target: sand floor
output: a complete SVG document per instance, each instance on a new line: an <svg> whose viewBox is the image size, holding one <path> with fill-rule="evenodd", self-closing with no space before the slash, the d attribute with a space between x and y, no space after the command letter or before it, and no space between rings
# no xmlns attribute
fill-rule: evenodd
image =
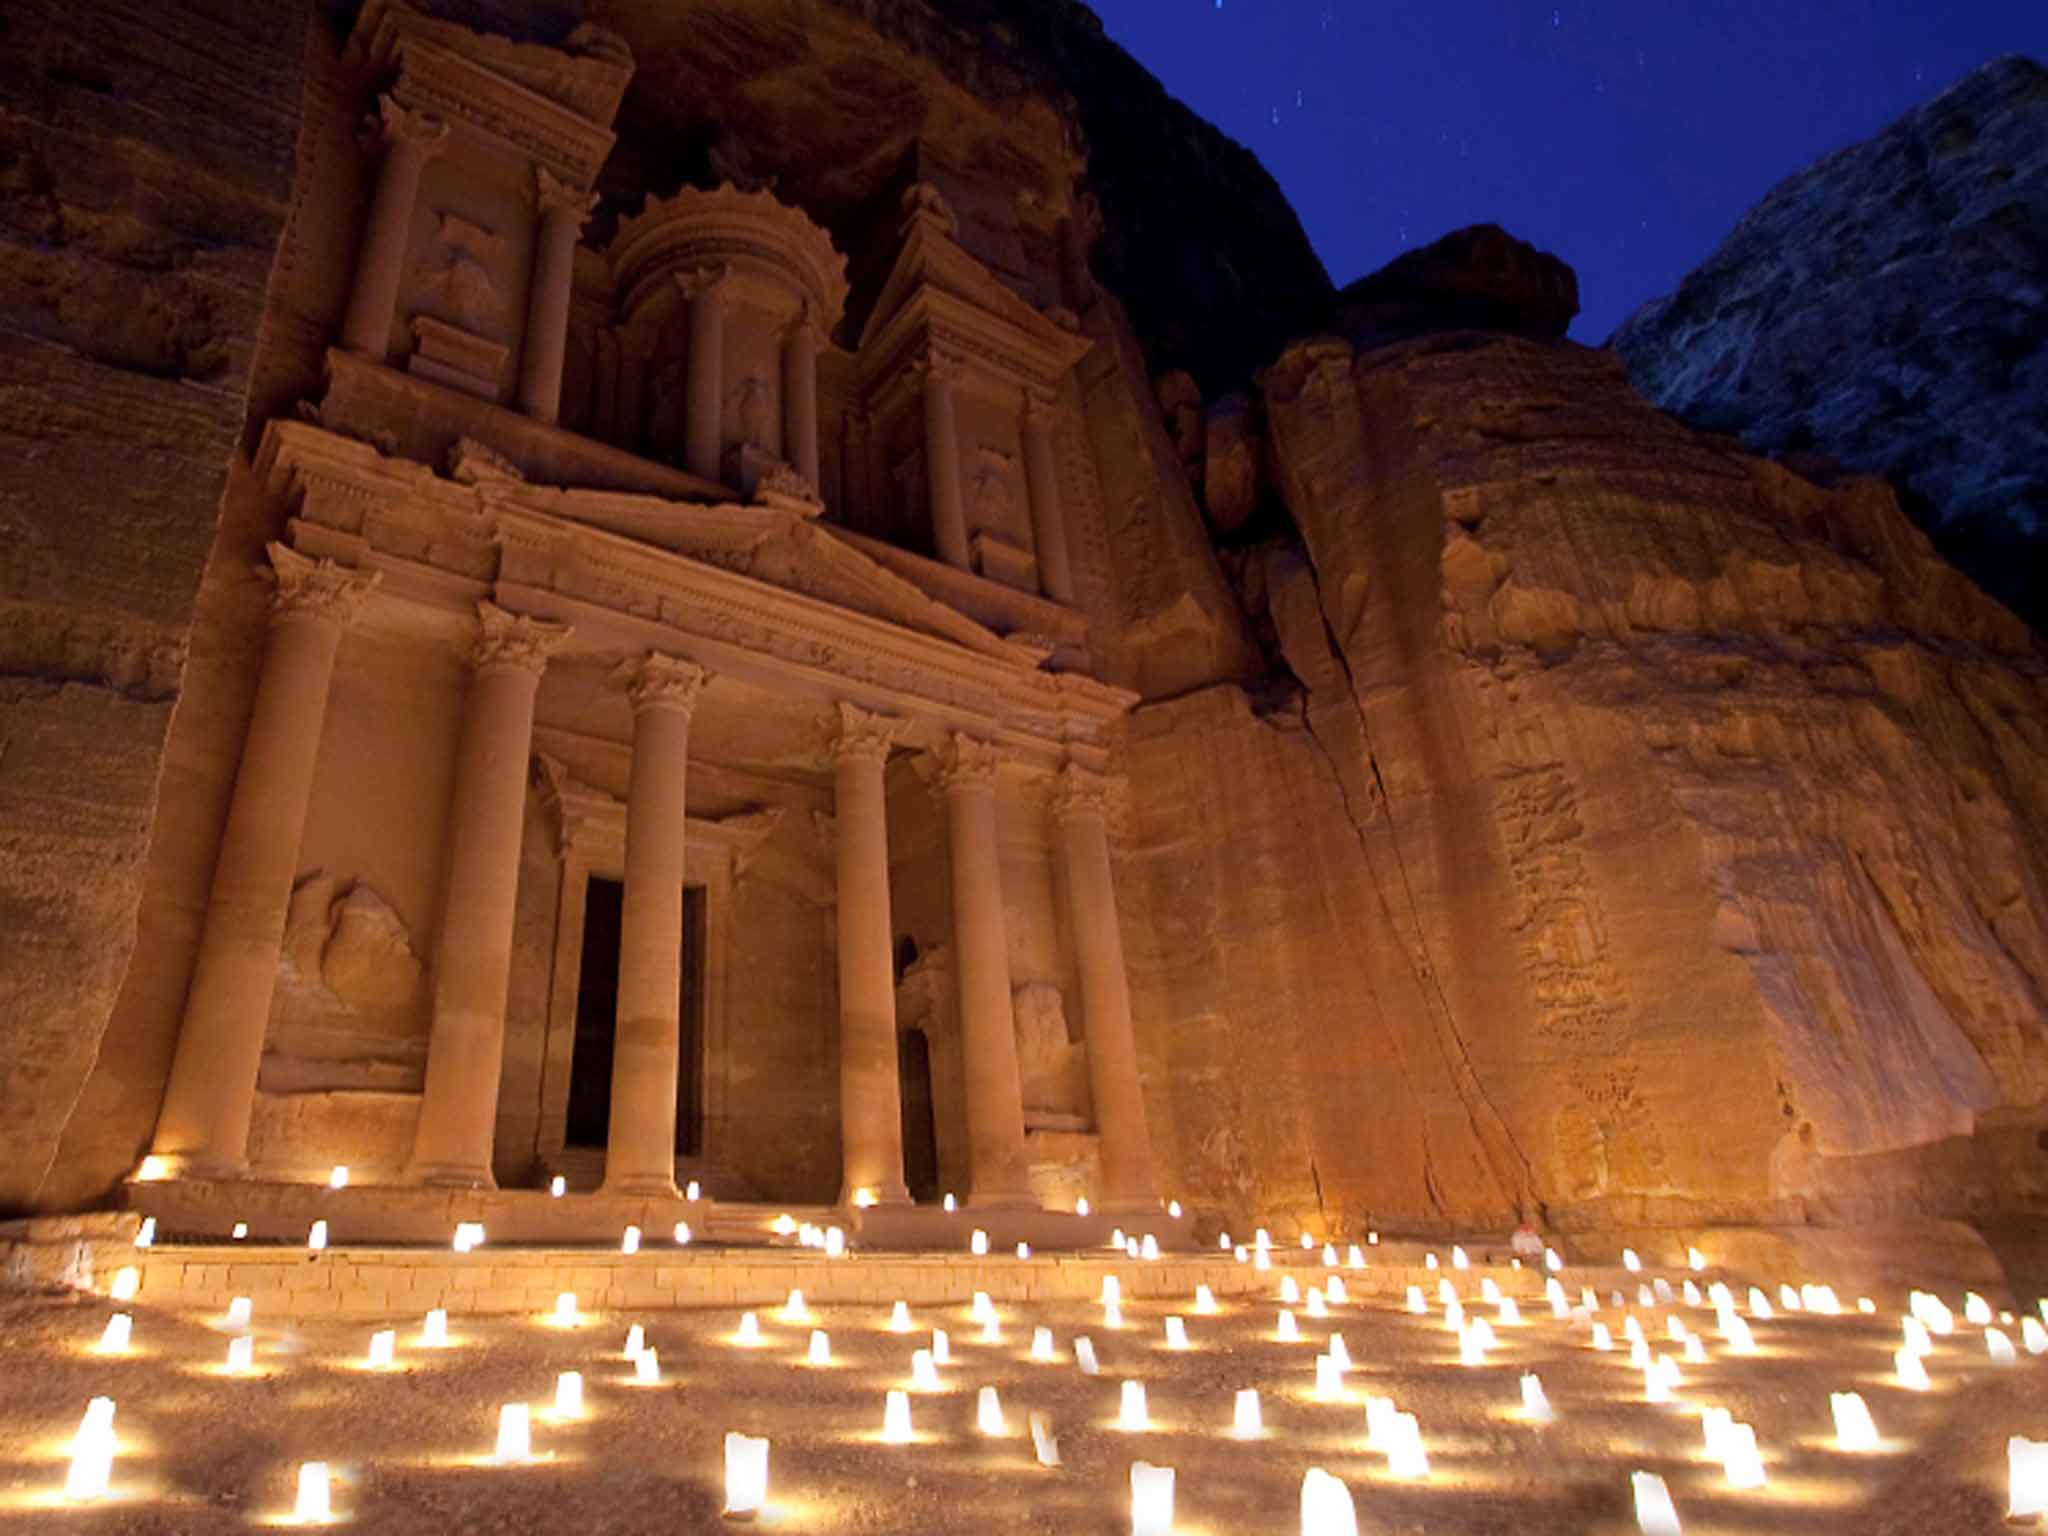
<svg viewBox="0 0 2048 1536"><path fill-rule="evenodd" d="M1292 1345L1274 1338L1275 1306L1226 1303L1218 1317L1187 1316L1191 1351L1163 1347L1164 1304L1129 1304L1115 1332L1091 1305L1006 1310L1001 1344L981 1344L964 1308L930 1309L916 1323L947 1327L955 1346L943 1393L913 1396L916 1445L878 1444L886 1388L908 1385L910 1350L927 1339L889 1333L880 1308L820 1308L835 1358L828 1369L802 1364L809 1330L762 1313L763 1347L733 1347L734 1312L601 1315L572 1330L525 1319L453 1320L451 1348L416 1348L419 1319L400 1321L397 1370L361 1369L369 1324L254 1325L259 1376L221 1375L228 1337L214 1322L133 1306L134 1349L118 1359L92 1351L112 1304L97 1298L0 1300L0 1529L77 1533L227 1533L277 1524L290 1510L297 1463L318 1458L334 1466L336 1514L357 1530L398 1533L672 1533L721 1529L722 1439L729 1428L767 1436L772 1443L769 1529L827 1533L1121 1533L1129 1530L1128 1467L1138 1458L1177 1469L1176 1532L1294 1534L1302 1472L1319 1465L1352 1488L1362 1532L1602 1536L1635 1531L1628 1474L1645 1468L1667 1479L1689 1536L1933 1536L2004 1529L2007 1436L2048 1437L2048 1355L1998 1368L1962 1319L1928 1362L1935 1390L1909 1393L1889 1376L1897 1317L1794 1317L1756 1323L1757 1356L1722 1355L1710 1311L1680 1312L1708 1341L1711 1363L1689 1367L1677 1404L1649 1406L1623 1352L1603 1354L1537 1305L1481 1368L1463 1367L1440 1317L1413 1317L1382 1302L1341 1306ZM110 1500L87 1508L60 1503L70 1436L93 1394L116 1399L119 1446ZM1364 1393L1388 1395L1419 1417L1433 1468L1426 1482L1395 1482L1364 1442ZM1699 1408L1715 1403L1755 1426L1771 1479L1765 1490L1735 1492L1701 1452ZM1866 1396L1886 1448L1857 1456L1833 1450L1828 1392L1852 1388ZM500 1403L532 1402L537 1463L509 1468L488 1463ZM1314 1358L1330 1328L1342 1329L1353 1362L1347 1403L1313 1400ZM663 1366L660 1385L638 1386L618 1350L633 1321L642 1322ZM587 1417L564 1424L547 1417L557 1371L584 1372ZM1121 1380L1146 1384L1154 1428L1138 1435L1114 1428ZM1262 1391L1266 1437L1242 1442L1228 1434L1235 1390ZM998 1387L1011 1434L992 1440L975 1433L976 1388ZM1547 1427L1520 1418L1521 1372L1538 1372L1557 1416ZM1036 1465L1026 1416L1048 1416L1064 1461L1056 1470ZM1077 1331L1093 1338L1103 1371L1082 1375L1068 1348ZM1054 1328L1059 1363L1027 1358L1032 1324ZM1654 1341L1664 1316L1644 1314Z"/></svg>

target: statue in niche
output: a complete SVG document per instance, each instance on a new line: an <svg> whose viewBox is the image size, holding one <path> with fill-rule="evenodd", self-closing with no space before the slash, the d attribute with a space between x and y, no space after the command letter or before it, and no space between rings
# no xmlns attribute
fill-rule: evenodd
<svg viewBox="0 0 2048 1536"><path fill-rule="evenodd" d="M1081 1046L1070 1038L1060 989L1046 982L1027 982L1013 990L1013 1020L1026 1122L1035 1126L1080 1129L1084 1126L1081 1077L1086 1065Z"/></svg>
<svg viewBox="0 0 2048 1536"><path fill-rule="evenodd" d="M499 235L455 214L442 212L437 231L438 256L427 272L425 281L439 303L474 335L494 336L502 330L505 303L490 269L502 258L505 242Z"/></svg>
<svg viewBox="0 0 2048 1536"><path fill-rule="evenodd" d="M976 527L999 533L1009 533L1016 510L1016 500L1013 484L1014 457L989 443L979 447L977 466L971 482L970 493Z"/></svg>
<svg viewBox="0 0 2048 1536"><path fill-rule="evenodd" d="M774 395L768 380L759 373L750 373L735 386L731 398L736 399L741 441L763 453L771 453L774 436Z"/></svg>

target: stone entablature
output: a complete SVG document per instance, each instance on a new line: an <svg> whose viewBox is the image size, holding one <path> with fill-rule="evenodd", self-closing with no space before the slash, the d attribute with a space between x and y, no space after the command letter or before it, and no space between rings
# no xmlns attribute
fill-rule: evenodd
<svg viewBox="0 0 2048 1536"><path fill-rule="evenodd" d="M1046 771L1073 760L1102 765L1109 729L1135 702L1135 696L1080 674L1044 672L1034 648L1009 643L943 607L792 512L733 506L699 507L613 493L581 492L505 482L467 486L305 423L279 420L266 428L258 464L275 491L295 504L290 539L297 551L381 574L383 599L364 620L465 638L473 631L478 600L574 626L570 650L596 655L634 655L658 647L732 677L830 702L846 699L906 717L905 745L935 746L957 730L997 742ZM602 528L624 514L665 521L663 548Z"/></svg>
<svg viewBox="0 0 2048 1536"><path fill-rule="evenodd" d="M782 324L807 322L821 338L838 326L848 294L845 257L834 248L829 236L798 209L782 203L767 191L742 191L728 183L712 191L687 187L667 199L648 198L639 213L622 221L608 249L620 313L628 325L672 298L676 280L714 276L730 285L729 299L762 307Z"/></svg>

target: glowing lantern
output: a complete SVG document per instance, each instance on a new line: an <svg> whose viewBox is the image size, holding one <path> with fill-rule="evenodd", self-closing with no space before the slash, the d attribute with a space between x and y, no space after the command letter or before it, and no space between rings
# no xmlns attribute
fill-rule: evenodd
<svg viewBox="0 0 2048 1536"><path fill-rule="evenodd" d="M1600 1351L1608 1351L1612 1349L1612 1339L1608 1327L1603 1323L1593 1323L1591 1330L1591 1343L1593 1348Z"/></svg>
<svg viewBox="0 0 2048 1536"><path fill-rule="evenodd" d="M1155 1236L1149 1232L1143 1235L1140 1247L1140 1256L1142 1260L1150 1262L1158 1261L1160 1257L1160 1249Z"/></svg>
<svg viewBox="0 0 2048 1536"><path fill-rule="evenodd" d="M806 1321L809 1316L803 1292L799 1289L791 1289L780 1313L783 1321L790 1323L800 1323Z"/></svg>
<svg viewBox="0 0 2048 1536"><path fill-rule="evenodd" d="M1099 1366L1092 1342L1087 1336L1076 1336L1072 1346L1076 1364L1083 1374L1092 1376L1098 1373Z"/></svg>
<svg viewBox="0 0 2048 1536"><path fill-rule="evenodd" d="M1121 1383L1119 1416L1117 1427L1127 1432L1142 1432L1149 1429L1149 1421L1144 1384L1137 1381L1127 1380Z"/></svg>
<svg viewBox="0 0 2048 1536"><path fill-rule="evenodd" d="M1669 1490L1661 1477L1652 1473L1637 1471L1631 1477L1637 1526L1643 1536L1681 1536L1681 1526Z"/></svg>
<svg viewBox="0 0 2048 1536"><path fill-rule="evenodd" d="M771 1225L771 1229L775 1235L786 1238L795 1234L797 1227L795 1219L787 1213L781 1213Z"/></svg>
<svg viewBox="0 0 2048 1536"><path fill-rule="evenodd" d="M1284 1303L1290 1305L1298 1304L1302 1296L1294 1276L1286 1275L1282 1279L1279 1289L1279 1299Z"/></svg>
<svg viewBox="0 0 2048 1536"><path fill-rule="evenodd" d="M1352 1363L1342 1333L1333 1332L1329 1337L1327 1352L1343 1371L1350 1369Z"/></svg>
<svg viewBox="0 0 2048 1536"><path fill-rule="evenodd" d="M1992 1321L1992 1312L1988 1304L1982 1296L1973 1292L1966 1292L1964 1300L1964 1318L1971 1326L1984 1327Z"/></svg>
<svg viewBox="0 0 2048 1536"><path fill-rule="evenodd" d="M1015 1254L1018 1260L1029 1260L1032 1251L1027 1243L1021 1241L1016 1245Z"/></svg>
<svg viewBox="0 0 2048 1536"><path fill-rule="evenodd" d="M997 1315L990 1296L985 1291L975 1291L972 1295L970 1307L970 1318L977 1322L986 1323Z"/></svg>
<svg viewBox="0 0 2048 1536"><path fill-rule="evenodd" d="M2034 1316L2029 1315L2021 1318L2020 1322L2023 1346L2029 1354L2038 1355L2048 1351L2048 1328L2044 1328L2043 1323Z"/></svg>
<svg viewBox="0 0 2048 1536"><path fill-rule="evenodd" d="M807 1364L816 1367L828 1366L831 1360L829 1338L826 1332L814 1329L810 1332L807 1353Z"/></svg>
<svg viewBox="0 0 2048 1536"><path fill-rule="evenodd" d="M106 1354L123 1354L129 1350L133 1321L128 1313L114 1313L108 1320L96 1346L97 1353Z"/></svg>
<svg viewBox="0 0 2048 1536"><path fill-rule="evenodd" d="M308 1249L315 1252L325 1250L328 1245L328 1223L324 1219L314 1221L310 1228L307 1243Z"/></svg>
<svg viewBox="0 0 2048 1536"><path fill-rule="evenodd" d="M1255 1388L1245 1388L1237 1391L1234 1398L1233 1436L1242 1439L1260 1438L1262 1432L1262 1425L1259 1394Z"/></svg>
<svg viewBox="0 0 2048 1536"><path fill-rule="evenodd" d="M1103 1304L1103 1326L1108 1329L1120 1329L1122 1325L1121 1309L1117 1302L1108 1302Z"/></svg>
<svg viewBox="0 0 2048 1536"><path fill-rule="evenodd" d="M253 1368L253 1339L245 1334L229 1341L226 1370L232 1374L249 1374Z"/></svg>
<svg viewBox="0 0 2048 1536"><path fill-rule="evenodd" d="M1391 1399L1368 1395L1366 1403L1367 1446L1384 1454L1393 1441L1392 1422L1396 1404Z"/></svg>
<svg viewBox="0 0 2048 1536"><path fill-rule="evenodd" d="M137 1248L147 1248L153 1245L157 1227L156 1218L152 1216L143 1219L136 1234L133 1245Z"/></svg>
<svg viewBox="0 0 2048 1536"><path fill-rule="evenodd" d="M1346 1260L1346 1267L1352 1270L1361 1270L1366 1268L1366 1262L1361 1248L1354 1244L1349 1247Z"/></svg>
<svg viewBox="0 0 2048 1536"><path fill-rule="evenodd" d="M376 1370L391 1369L395 1363L395 1331L386 1329L373 1332L370 1339L366 1359L367 1368Z"/></svg>
<svg viewBox="0 0 2048 1536"><path fill-rule="evenodd" d="M1625 1269L1632 1273L1640 1272L1642 1266L1639 1258L1633 1249L1625 1247L1622 1252L1622 1262Z"/></svg>
<svg viewBox="0 0 2048 1536"><path fill-rule="evenodd" d="M1311 1319L1322 1320L1327 1318L1328 1314L1323 1293L1319 1288L1311 1287L1307 1293L1305 1311Z"/></svg>
<svg viewBox="0 0 2048 1536"><path fill-rule="evenodd" d="M1521 1320L1518 1304L1512 1297L1502 1297L1497 1312L1498 1321L1505 1326L1518 1325Z"/></svg>
<svg viewBox="0 0 2048 1536"><path fill-rule="evenodd" d="M630 1326L622 1351L622 1357L628 1361L636 1359L646 1347L644 1326L637 1323Z"/></svg>
<svg viewBox="0 0 2048 1536"><path fill-rule="evenodd" d="M943 1390L932 1353L924 1348L912 1352L912 1386L914 1390L925 1392L935 1392Z"/></svg>
<svg viewBox="0 0 2048 1536"><path fill-rule="evenodd" d="M898 1388L887 1391L885 1403L885 1413L882 1439L889 1443L909 1443L913 1438L910 1404L908 1393Z"/></svg>
<svg viewBox="0 0 2048 1536"><path fill-rule="evenodd" d="M552 1198L562 1198L566 1192L566 1181L564 1176L556 1175L550 1179L549 1192Z"/></svg>
<svg viewBox="0 0 2048 1536"><path fill-rule="evenodd" d="M1125 1235L1120 1227L1115 1227L1112 1231L1109 1241L1109 1246L1116 1249L1121 1250L1125 1247Z"/></svg>
<svg viewBox="0 0 2048 1536"><path fill-rule="evenodd" d="M337 1164L332 1167L328 1182L330 1188L338 1190L346 1187L349 1182L349 1169L347 1164Z"/></svg>
<svg viewBox="0 0 2048 1536"><path fill-rule="evenodd" d="M1075 1212L1078 1216L1085 1217L1089 1215L1091 1210L1090 1203L1085 1196L1077 1198Z"/></svg>
<svg viewBox="0 0 2048 1536"><path fill-rule="evenodd" d="M1300 1499L1300 1536L1358 1536L1354 1503L1347 1486L1339 1479L1317 1467L1311 1467L1304 1474Z"/></svg>
<svg viewBox="0 0 2048 1536"><path fill-rule="evenodd" d="M949 1214L957 1211L957 1200L953 1193L948 1192L943 1196L942 1209Z"/></svg>
<svg viewBox="0 0 2048 1536"><path fill-rule="evenodd" d="M231 1239L238 1241L246 1239L249 1231L248 1224L245 1220L234 1223L231 1232Z"/></svg>
<svg viewBox="0 0 2048 1536"><path fill-rule="evenodd" d="M837 1226L830 1226L825 1229L821 1246L826 1257L833 1260L844 1256L846 1248L846 1237L843 1229ZM1028 1257L1028 1253L1020 1252L1019 1257Z"/></svg>
<svg viewBox="0 0 2048 1536"><path fill-rule="evenodd" d="M579 1318L577 1298L573 1292L558 1293L552 1317L553 1325L563 1327L572 1327L577 1325Z"/></svg>
<svg viewBox="0 0 2048 1536"><path fill-rule="evenodd" d="M906 1334L912 1331L912 1318L906 1302L898 1299L893 1305L889 1325L890 1331L900 1334Z"/></svg>
<svg viewBox="0 0 2048 1536"><path fill-rule="evenodd" d="M945 1330L935 1328L931 1334L931 1352L934 1362L939 1365L950 1364L950 1353L949 1336Z"/></svg>
<svg viewBox="0 0 2048 1536"><path fill-rule="evenodd" d="M761 1340L759 1325L756 1314L751 1311L745 1311L741 1315L734 1340L740 1345L751 1347L759 1344Z"/></svg>
<svg viewBox="0 0 2048 1536"><path fill-rule="evenodd" d="M970 1237L970 1252L976 1256L986 1256L989 1251L989 1238L985 1230L977 1228L972 1230Z"/></svg>
<svg viewBox="0 0 2048 1536"><path fill-rule="evenodd" d="M2008 1335L1998 1328L1985 1328L1984 1337L1988 1355L1993 1365L2010 1366L2016 1364L2016 1352Z"/></svg>
<svg viewBox="0 0 2048 1536"><path fill-rule="evenodd" d="M765 1438L749 1436L739 1432L728 1432L725 1437L725 1498L724 1511L728 1516L747 1517L759 1513L765 1502L767 1489L769 1443Z"/></svg>
<svg viewBox="0 0 2048 1536"><path fill-rule="evenodd" d="M1481 1298L1487 1304L1491 1305L1499 1302L1502 1294L1498 1285L1491 1276L1481 1278Z"/></svg>
<svg viewBox="0 0 2048 1536"><path fill-rule="evenodd" d="M687 1201L696 1202L701 1199L701 1187L699 1181L692 1180L687 1183L684 1196Z"/></svg>
<svg viewBox="0 0 2048 1536"><path fill-rule="evenodd" d="M64 1498L74 1501L94 1500L105 1497L108 1491L116 1445L113 1429L115 1406L111 1398L96 1397L91 1399L73 1442L71 1459L64 1488Z"/></svg>
<svg viewBox="0 0 2048 1536"><path fill-rule="evenodd" d="M1919 1354L1909 1349L1902 1349L1893 1353L1894 1369L1898 1385L1909 1390L1926 1391L1932 1387Z"/></svg>
<svg viewBox="0 0 2048 1536"><path fill-rule="evenodd" d="M501 1463L522 1463L532 1460L529 1411L526 1403L508 1403L501 1406L499 1417L494 1459Z"/></svg>
<svg viewBox="0 0 2048 1536"><path fill-rule="evenodd" d="M1437 1255L1433 1252L1425 1254L1425 1268L1432 1271L1436 1270L1440 1267Z"/></svg>
<svg viewBox="0 0 2048 1536"><path fill-rule="evenodd" d="M1428 1309L1427 1302L1421 1287L1416 1285L1409 1285L1406 1290L1406 1308L1412 1314L1426 1314Z"/></svg>
<svg viewBox="0 0 2048 1536"><path fill-rule="evenodd" d="M993 1345L1001 1342L1002 1337L998 1320L992 1315L984 1320L978 1339L980 1343Z"/></svg>
<svg viewBox="0 0 2048 1536"><path fill-rule="evenodd" d="M1322 1263L1325 1268L1335 1268L1338 1264L1338 1256L1334 1245L1326 1243L1322 1251Z"/></svg>
<svg viewBox="0 0 2048 1536"><path fill-rule="evenodd" d="M1520 1385L1523 1415L1534 1422L1549 1423L1554 1417L1554 1413L1545 1393L1539 1377L1532 1373L1525 1373L1520 1378Z"/></svg>
<svg viewBox="0 0 2048 1536"><path fill-rule="evenodd" d="M1028 1422L1037 1461L1041 1466L1058 1467L1061 1463L1057 1440L1051 1433L1049 1423L1045 1415L1035 1412L1028 1415Z"/></svg>
<svg viewBox="0 0 2048 1536"><path fill-rule="evenodd" d="M1348 1291L1341 1276L1332 1276L1324 1291L1325 1297L1330 1304L1337 1305L1347 1304L1349 1300Z"/></svg>
<svg viewBox="0 0 2048 1536"><path fill-rule="evenodd" d="M1299 1332L1294 1314L1289 1310L1282 1308L1278 1314L1277 1337L1281 1342L1296 1342L1299 1338Z"/></svg>
<svg viewBox="0 0 2048 1536"><path fill-rule="evenodd" d="M1684 1358L1687 1363L1696 1364L1707 1364L1707 1358L1701 1338L1697 1335L1688 1335L1684 1344Z"/></svg>
<svg viewBox="0 0 2048 1536"><path fill-rule="evenodd" d="M635 1380L638 1385L649 1386L658 1385L661 1381L657 1349L645 1348L634 1359Z"/></svg>
<svg viewBox="0 0 2048 1536"><path fill-rule="evenodd" d="M420 1344L427 1347L446 1347L448 1343L447 1322L447 1311L436 1307L425 1314Z"/></svg>
<svg viewBox="0 0 2048 1536"><path fill-rule="evenodd" d="M1008 1432L996 1387L984 1384L979 1390L977 1401L977 1428L979 1433L986 1437L1004 1437Z"/></svg>
<svg viewBox="0 0 2048 1536"><path fill-rule="evenodd" d="M1388 1475L1397 1479L1408 1480L1426 1478L1429 1474L1429 1464L1416 1416L1395 1411L1390 1417L1388 1424L1389 1445L1386 1454Z"/></svg>
<svg viewBox="0 0 2048 1536"><path fill-rule="evenodd" d="M641 1231L638 1226L629 1224L625 1227L621 1244L621 1253L627 1255L632 1255L639 1251L641 1236Z"/></svg>
<svg viewBox="0 0 2048 1536"><path fill-rule="evenodd" d="M1317 1399L1325 1401L1340 1401L1344 1396L1343 1373L1341 1365L1332 1357L1326 1354L1319 1354L1316 1358L1316 1368L1314 1394Z"/></svg>
<svg viewBox="0 0 2048 1536"><path fill-rule="evenodd" d="M1155 1466L1143 1461L1135 1461L1130 1468L1132 1508L1131 1536L1170 1536L1173 1523L1174 1493L1174 1472L1172 1468Z"/></svg>
<svg viewBox="0 0 2048 1536"><path fill-rule="evenodd" d="M238 1296L231 1299L225 1315L225 1325L230 1328L245 1328L249 1326L252 1316L252 1300L246 1296Z"/></svg>
<svg viewBox="0 0 2048 1536"><path fill-rule="evenodd" d="M1045 1326L1039 1326L1034 1329L1030 1352L1030 1356L1034 1361L1049 1362L1055 1358L1055 1348L1052 1330Z"/></svg>
<svg viewBox="0 0 2048 1536"><path fill-rule="evenodd" d="M1183 1319L1178 1316L1168 1316L1164 1322L1164 1331L1167 1348L1183 1352L1190 1347Z"/></svg>
<svg viewBox="0 0 2048 1536"><path fill-rule="evenodd" d="M1728 1319L1728 1325L1722 1331L1731 1352L1746 1356L1755 1354L1756 1348L1753 1334L1746 1321L1731 1313Z"/></svg>
<svg viewBox="0 0 2048 1536"><path fill-rule="evenodd" d="M1198 1315L1214 1315L1218 1309L1213 1293L1207 1284L1198 1284L1194 1293L1193 1310ZM2040 1324L2035 1324L2032 1319L2028 1319L2029 1323L2038 1328Z"/></svg>
<svg viewBox="0 0 2048 1536"><path fill-rule="evenodd" d="M559 1419L578 1419L583 1413L583 1382L581 1374L575 1371L565 1371L558 1374L553 1410L554 1416Z"/></svg>
<svg viewBox="0 0 2048 1536"><path fill-rule="evenodd" d="M1702 1305L1702 1296L1698 1286L1692 1280L1686 1280L1683 1285L1682 1292L1686 1306L1696 1308Z"/></svg>
<svg viewBox="0 0 2048 1536"><path fill-rule="evenodd" d="M298 1524L325 1524L333 1519L332 1511L329 1469L325 1462L308 1462L300 1464L297 1474L295 1503L291 1520Z"/></svg>
<svg viewBox="0 0 2048 1536"><path fill-rule="evenodd" d="M1880 1446L1880 1439L1869 1410L1859 1393L1830 1393L1837 1449L1847 1452L1876 1451Z"/></svg>
<svg viewBox="0 0 2048 1536"><path fill-rule="evenodd" d="M1737 1489L1753 1489L1765 1486L1767 1479L1752 1426L1744 1422L1736 1421L1730 1423L1724 1431L1722 1444L1724 1473L1730 1486Z"/></svg>
<svg viewBox="0 0 2048 1536"><path fill-rule="evenodd" d="M2036 1442L2014 1435L2008 1442L2009 1482L2009 1519L2018 1519L2048 1514L2048 1442Z"/></svg>
<svg viewBox="0 0 2048 1536"><path fill-rule="evenodd" d="M1443 1321L1446 1329L1454 1332L1461 1331L1464 1327L1465 1320L1462 1305L1454 1298L1445 1303L1443 1311Z"/></svg>
<svg viewBox="0 0 2048 1536"><path fill-rule="evenodd" d="M1703 1270L1706 1265L1706 1260L1703 1254L1695 1247L1689 1246L1687 1250L1688 1265L1692 1270L1697 1271Z"/></svg>

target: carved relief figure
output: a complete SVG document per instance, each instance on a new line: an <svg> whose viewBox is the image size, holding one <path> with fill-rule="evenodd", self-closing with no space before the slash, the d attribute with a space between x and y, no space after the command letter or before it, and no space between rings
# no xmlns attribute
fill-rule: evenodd
<svg viewBox="0 0 2048 1536"><path fill-rule="evenodd" d="M1016 1035L1023 1104L1027 1123L1052 1124L1079 1123L1084 1109L1079 1076L1086 1065L1081 1048L1070 1038L1060 989L1043 982L1027 982L1013 990L1013 1025Z"/></svg>
<svg viewBox="0 0 2048 1536"><path fill-rule="evenodd" d="M502 259L505 243L499 235L455 214L443 212L437 232L437 253L426 274L427 287L438 303L467 329L481 335L497 336L503 332L506 305L491 271Z"/></svg>
<svg viewBox="0 0 2048 1536"><path fill-rule="evenodd" d="M728 399L730 405L736 404L740 441L765 453L774 453L775 423L775 401L773 387L761 373L750 373L737 384Z"/></svg>

